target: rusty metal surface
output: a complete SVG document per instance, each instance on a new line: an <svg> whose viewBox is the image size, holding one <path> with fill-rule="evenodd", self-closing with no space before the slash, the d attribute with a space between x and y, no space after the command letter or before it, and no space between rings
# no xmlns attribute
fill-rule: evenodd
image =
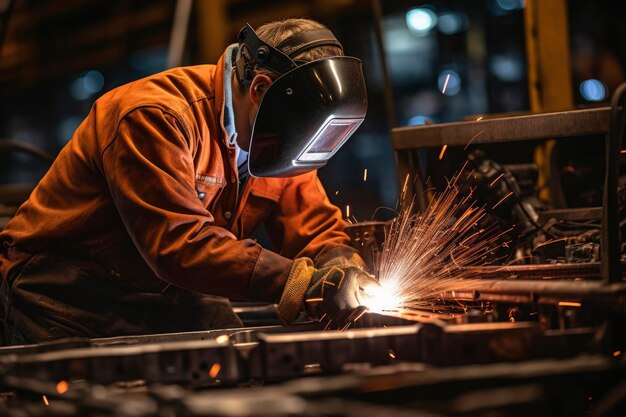
<svg viewBox="0 0 626 417"><path fill-rule="evenodd" d="M561 353L561 342L555 344L545 337L539 323L475 323L460 325L447 324L438 320L419 323L400 318L368 314L364 320L378 323L379 327L357 328L345 331L294 331L288 328L281 333L264 330L240 329L246 337L227 336L222 335L210 340L196 340L173 334L172 340L156 342L152 340L132 344L77 347L54 351L36 352L27 349L23 354L17 349L9 354L0 356L0 372L22 378L37 378L50 381L68 380L79 377L102 385L122 381L143 380L151 383L212 384L233 385L253 379L272 381L299 377L312 373L336 373L351 364L383 365L401 361L442 365L495 362L528 359ZM576 354L585 350L584 345L576 343ZM385 323L401 323L386 327ZM566 333L560 332L561 337L568 338ZM208 372L215 367L218 372Z"/></svg>
<svg viewBox="0 0 626 417"><path fill-rule="evenodd" d="M588 417L590 407L607 409L603 398L623 393L623 382L626 375L626 363L602 356L585 355L566 359L546 359L517 362L435 368L416 363L400 362L383 367L355 369L349 374L303 378L285 383L262 386L254 382L235 390L214 389L186 390L180 387L163 385L143 386L133 392L114 386L94 386L82 381L70 381L69 390L61 394L56 383L8 376L0 376L3 385L24 394L14 396L2 406L3 415L20 416L124 416L145 417L174 415L195 417L210 416L290 417L296 415L306 417L322 416L353 417L483 417L490 416L513 417ZM612 407L612 415L623 415L622 408ZM40 401L43 393L51 400L49 405Z"/></svg>
<svg viewBox="0 0 626 417"><path fill-rule="evenodd" d="M608 132L610 108L606 107L590 109L548 113L466 122L459 122L431 125L396 128L392 130L392 146L396 151L424 147L435 147L444 145L453 146L465 146L471 140L471 144L482 144L526 140L576 137L596 135L603 135Z"/></svg>
<svg viewBox="0 0 626 417"><path fill-rule="evenodd" d="M447 295L451 299L473 301L500 301L514 303L527 303L554 304L567 306L570 302L578 303L577 308L588 303L594 305L598 310L603 309L616 313L626 314L626 283L616 283L607 285L601 281L532 280L500 280L480 279L471 284L471 290L466 290L451 292Z"/></svg>

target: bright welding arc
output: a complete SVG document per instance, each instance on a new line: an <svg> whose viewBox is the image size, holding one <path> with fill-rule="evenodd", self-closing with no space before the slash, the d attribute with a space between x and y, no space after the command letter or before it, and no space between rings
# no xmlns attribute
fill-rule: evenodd
<svg viewBox="0 0 626 417"><path fill-rule="evenodd" d="M392 222L378 258L375 270L379 271L380 288L373 288L365 294L369 297L367 304L371 311L384 311L404 309L441 308L444 303L443 294L472 287L476 271L467 267L485 259L502 234L496 234L494 229L477 227L486 214L484 209L476 206L470 195L462 199L456 183L463 169L454 177L443 192L435 197L423 213L414 214L412 204L408 207Z"/></svg>

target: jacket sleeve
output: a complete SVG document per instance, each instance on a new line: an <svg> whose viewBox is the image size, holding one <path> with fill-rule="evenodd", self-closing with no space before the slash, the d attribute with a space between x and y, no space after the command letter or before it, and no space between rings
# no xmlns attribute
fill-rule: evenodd
<svg viewBox="0 0 626 417"><path fill-rule="evenodd" d="M349 246L349 239L344 230L346 224L342 218L341 211L330 202L315 171L291 178L285 187L279 203L266 222L266 229L274 245L280 249L279 253L287 258L308 257L315 260L315 265L319 266L336 256L357 252Z"/></svg>
<svg viewBox="0 0 626 417"><path fill-rule="evenodd" d="M178 286L204 293L244 300L278 301L293 261L265 249L252 240L239 240L226 229L215 226L213 217L200 201L195 190L195 175L191 139L184 132L183 125L176 117L157 108L143 108L132 111L120 121L116 135L102 151L103 171L116 207L132 240L145 261L159 278Z"/></svg>

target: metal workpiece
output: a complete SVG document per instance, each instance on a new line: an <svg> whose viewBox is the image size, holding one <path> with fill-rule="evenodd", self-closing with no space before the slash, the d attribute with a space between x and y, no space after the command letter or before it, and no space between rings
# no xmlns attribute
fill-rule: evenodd
<svg viewBox="0 0 626 417"><path fill-rule="evenodd" d="M444 330L440 344L436 352L440 352L436 364L446 366L472 363L487 363L525 360L542 356L533 349L534 342L542 337L542 329L537 323L495 323L473 324L450 326Z"/></svg>
<svg viewBox="0 0 626 417"><path fill-rule="evenodd" d="M534 323L483 323L455 325L438 320L422 323L414 323L375 328L360 328L344 331L300 331L287 328L282 333L242 328L231 336L221 335L212 340L183 340L179 334L173 334L173 341L143 343L138 339L135 345L111 345L76 348L47 352L34 353L27 351L21 355L17 350L0 357L3 372L19 378L33 378L45 381L58 381L79 378L98 384L108 384L123 381L141 380L149 384L162 383L174 383L194 386L242 384L251 380L278 381L314 374L333 374L364 366L373 367L400 362L420 363L439 366L519 360L558 355L561 344L568 340L577 343L573 349L577 353L586 351L590 335L559 333L558 344L548 342L541 326ZM391 323L406 320L372 313L368 320ZM539 352L535 346L543 346Z"/></svg>
<svg viewBox="0 0 626 417"><path fill-rule="evenodd" d="M583 302L589 302L597 310L606 310L616 313L626 313L626 283L618 283L606 285L602 281L554 280L496 280L484 279L473 282L470 290L455 291L444 295L452 299L470 301L500 301L520 303L543 303L570 306L570 303L574 303L573 307L580 307Z"/></svg>
<svg viewBox="0 0 626 417"><path fill-rule="evenodd" d="M41 401L24 406L8 403L9 415L64 415L131 416L138 417L159 415L196 416L318 416L400 417L412 415L425 417L501 415L511 417L533 416L558 417L584 417L590 403L590 392L607 392L613 396L619 393L620 385L615 381L623 381L626 376L626 367L624 361L597 355L582 355L567 359L547 359L480 365L468 365L439 368L404 362L375 368L365 368L349 374L305 378L256 389L190 391L178 386L167 385L144 387L143 393L128 394L116 387L95 386L84 382L71 383L68 390L61 394L54 383L8 377L3 378L12 389L30 393L35 399L47 394L52 409ZM605 406L601 397L598 406Z"/></svg>
<svg viewBox="0 0 626 417"><path fill-rule="evenodd" d="M392 146L397 151L424 147L451 146L464 146L468 144L484 144L514 141L605 135L608 131L610 114L610 107L526 115L522 116L495 118L488 118L474 121L446 123L442 124L405 127L392 129Z"/></svg>
<svg viewBox="0 0 626 417"><path fill-rule="evenodd" d="M320 323L157 335L93 340L90 347L76 347L40 353L29 347L18 347L0 357L0 387L18 393L16 398L30 398L28 415L46 415L48 403L54 405L55 415L142 416L165 415L198 416L394 416L411 415L434 416L482 416L485 410L506 410L505 416L520 417L534 410L551 410L545 416L583 416L576 407L564 407L568 400L586 398L589 387L610 390L610 380L624 379L624 362L607 356L584 356L595 351L593 342L596 328L545 330L541 324L528 322L455 324L453 320L414 321L421 315L398 311L394 314L365 313L354 325L363 327L346 330L319 331ZM237 386L237 390L214 389ZM540 359L570 357L574 359Z"/></svg>
<svg viewBox="0 0 626 417"><path fill-rule="evenodd" d="M396 360L421 361L423 350L420 345L423 331L432 325L414 325L388 328L317 332L289 334L260 334L259 339L259 347L252 356L255 362L261 364L263 368L257 377L271 380L288 378L298 374L305 374L308 367L314 366L327 372L335 373L341 371L348 364L364 363L373 366L390 363Z"/></svg>
<svg viewBox="0 0 626 417"><path fill-rule="evenodd" d="M37 378L41 380L56 381L80 378L102 384L107 384L123 381L141 380L154 382L169 383L191 382L195 384L213 382L218 379L227 382L240 380L237 353L227 339L223 342L215 340L153 343L119 346L77 348L50 352L19 354L14 353L0 357L0 365L3 371L17 377Z"/></svg>

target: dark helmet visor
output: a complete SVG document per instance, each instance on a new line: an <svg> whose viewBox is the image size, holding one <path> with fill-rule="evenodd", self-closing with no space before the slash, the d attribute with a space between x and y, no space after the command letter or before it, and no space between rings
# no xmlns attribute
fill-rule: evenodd
<svg viewBox="0 0 626 417"><path fill-rule="evenodd" d="M358 127L364 119L367 111L367 97L361 61L353 57L339 57L325 58L304 64L286 73L273 82L266 92L259 107L252 132L249 153L249 170L252 176L261 177L284 177L298 175L324 166L330 157L339 149Z"/></svg>

